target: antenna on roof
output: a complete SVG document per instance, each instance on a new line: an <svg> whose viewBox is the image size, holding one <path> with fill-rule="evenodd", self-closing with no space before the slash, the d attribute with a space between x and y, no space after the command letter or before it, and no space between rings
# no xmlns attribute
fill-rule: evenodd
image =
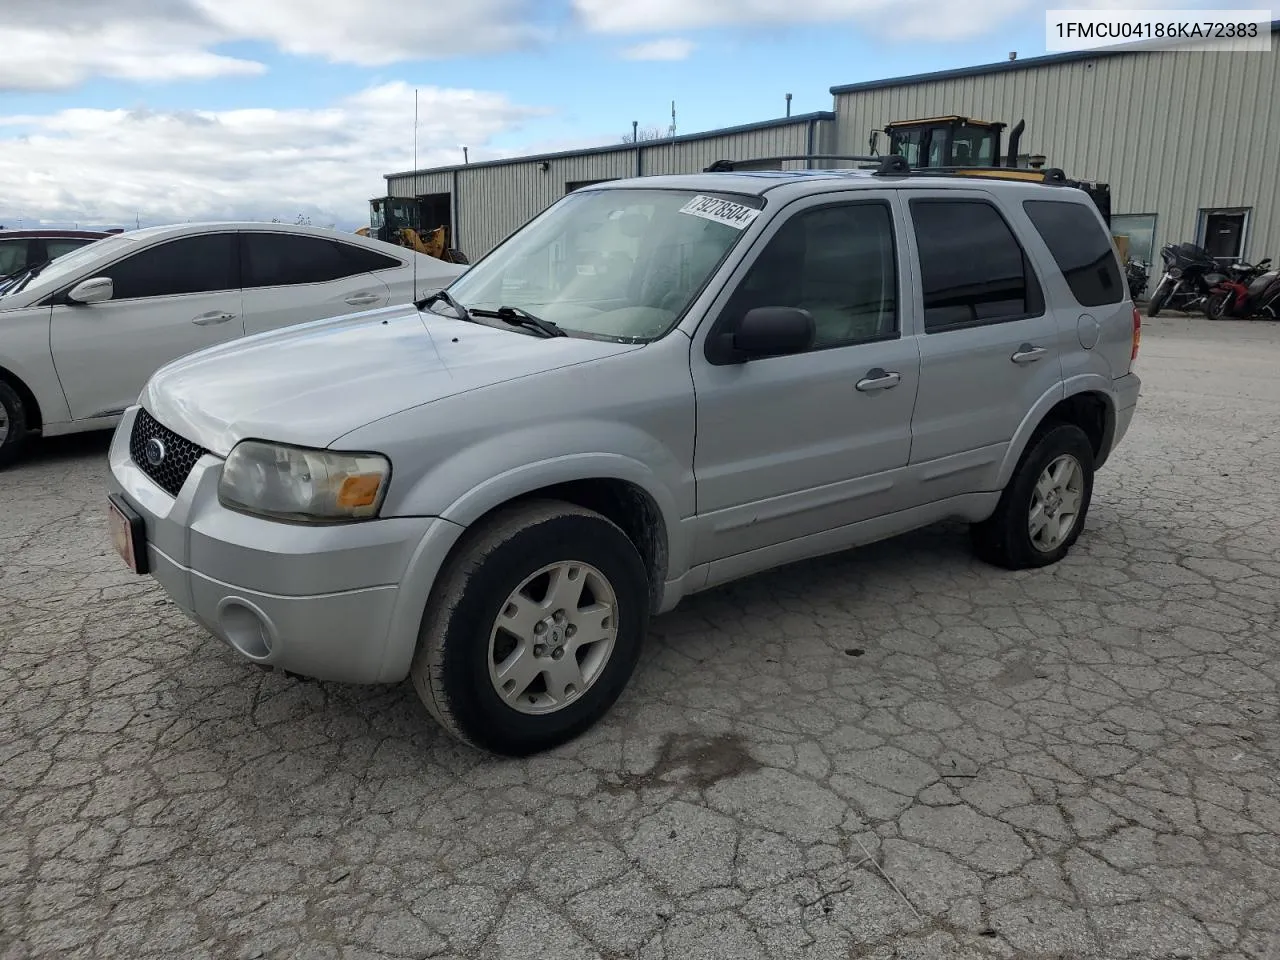
<svg viewBox="0 0 1280 960"><path fill-rule="evenodd" d="M674 99L671 104L671 124L669 130L669 136L675 138L677 126L676 123L676 104Z"/></svg>
<svg viewBox="0 0 1280 960"><path fill-rule="evenodd" d="M413 168L416 174L418 167L419 106L419 91L415 86L414 109L413 144L414 159ZM419 253L410 247L413 258L413 276L412 297L415 302L418 298L418 288L417 281Z"/></svg>

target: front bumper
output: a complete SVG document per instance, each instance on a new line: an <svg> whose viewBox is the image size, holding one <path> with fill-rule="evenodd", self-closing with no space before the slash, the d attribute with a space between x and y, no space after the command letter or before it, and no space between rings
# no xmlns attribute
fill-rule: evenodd
<svg viewBox="0 0 1280 960"><path fill-rule="evenodd" d="M222 460L206 454L195 465L175 499L157 485L130 459L129 438L139 408L133 407L124 414L111 443L109 487L144 518L150 573L185 613L248 660L324 680L357 683L395 682L406 677L431 581L461 528L438 518L390 518L348 525L312 526L276 522L229 511L218 502L217 487Z"/></svg>

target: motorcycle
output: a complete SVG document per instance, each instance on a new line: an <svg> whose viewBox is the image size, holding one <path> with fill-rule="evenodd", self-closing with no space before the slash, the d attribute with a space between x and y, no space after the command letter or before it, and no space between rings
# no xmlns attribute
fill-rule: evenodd
<svg viewBox="0 0 1280 960"><path fill-rule="evenodd" d="M1147 308L1147 316L1156 317L1165 307L1186 312L1202 307L1209 294L1209 287L1205 279L1208 274L1219 272L1216 260L1202 247L1189 243L1167 244L1161 249L1161 256L1164 262L1164 273L1152 296Z"/></svg>
<svg viewBox="0 0 1280 960"><path fill-rule="evenodd" d="M1145 291L1149 281L1149 264L1144 261L1129 259L1125 263L1126 279L1132 301L1138 301Z"/></svg>
<svg viewBox="0 0 1280 960"><path fill-rule="evenodd" d="M1203 307L1206 317L1213 320L1234 319L1280 319L1280 270L1268 269L1272 258L1267 258L1256 264L1241 263L1228 266L1225 271L1208 275L1206 279L1212 286Z"/></svg>

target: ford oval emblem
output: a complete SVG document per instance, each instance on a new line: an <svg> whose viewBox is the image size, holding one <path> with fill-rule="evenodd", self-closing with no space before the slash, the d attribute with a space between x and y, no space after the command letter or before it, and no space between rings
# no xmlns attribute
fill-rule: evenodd
<svg viewBox="0 0 1280 960"><path fill-rule="evenodd" d="M144 456L148 465L154 468L159 466L164 462L166 455L166 449L164 444L159 438L152 438L147 441L144 450Z"/></svg>

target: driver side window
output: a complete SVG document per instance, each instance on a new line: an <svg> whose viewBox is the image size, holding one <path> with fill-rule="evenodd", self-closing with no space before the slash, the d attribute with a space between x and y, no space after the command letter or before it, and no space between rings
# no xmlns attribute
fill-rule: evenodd
<svg viewBox="0 0 1280 960"><path fill-rule="evenodd" d="M216 233L191 236L165 242L132 255L97 274L113 280L112 301L237 290L240 286L235 233Z"/></svg>
<svg viewBox="0 0 1280 960"><path fill-rule="evenodd" d="M763 307L797 307L812 313L816 328L815 350L892 339L899 335L898 288L893 212L886 201L872 200L821 207L796 214L774 235L753 264L726 307L725 316L732 324L752 309Z"/></svg>

